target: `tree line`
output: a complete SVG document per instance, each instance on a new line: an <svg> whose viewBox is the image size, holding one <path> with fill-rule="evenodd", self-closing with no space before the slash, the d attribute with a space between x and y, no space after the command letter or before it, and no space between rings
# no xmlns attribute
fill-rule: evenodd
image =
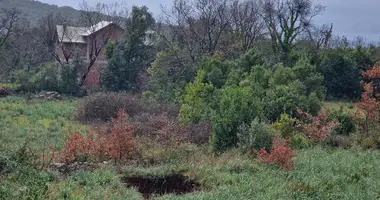
<svg viewBox="0 0 380 200"><path fill-rule="evenodd" d="M130 9L120 5L90 4L83 2L81 8L81 16L76 22L70 21L64 16L52 13L41 18L36 26L31 26L26 17L17 9L3 9L0 13L0 54L1 58L0 75L2 82L18 83L23 92L36 92L42 90L51 90L70 95L80 95L87 91L81 86L97 60L101 51L105 52L108 63L101 73L101 91L124 91L141 94L142 98L163 103L176 104L180 105L180 118L183 123L197 123L205 120L211 122L213 131L212 146L218 151L237 145L240 127L252 123L273 123L280 119L282 115L296 117L298 108L315 115L320 111L323 100L359 100L363 89L361 84L362 76L379 58L379 46L371 44L366 44L362 38L350 41L343 37L336 37L333 33L333 24L318 25L313 22L316 16L323 14L325 7L310 0L174 0L172 8L163 9L160 17L155 19L146 6L134 6ZM95 49L90 51L89 61L85 62L78 52L66 50L64 46L57 46L58 36L56 27L63 24L90 27L104 20L116 23L123 27L125 32L121 40L112 42L107 34L93 40ZM59 57L56 53L56 48L62 48L64 58ZM65 38L71 40L70 35L64 35Z"/></svg>
<svg viewBox="0 0 380 200"><path fill-rule="evenodd" d="M248 0L244 1L232 0L194 0L190 1L180 0L175 0L171 9L163 9L159 19L155 19L146 7L129 9L123 5L117 4L100 4L92 5L82 1L80 18L75 21L70 21L67 16L53 13L42 17L35 26L31 25L24 14L16 8L12 9L2 9L0 14L2 23L1 28L0 42L2 62L1 71L1 79L8 82L18 82L16 73L20 76L39 72L41 63L56 61L67 64L70 58L75 57L71 50L61 58L57 55L55 50L57 41L56 26L64 24L90 27L103 20L115 22L127 28L123 43L130 45L130 48L116 44L110 44L107 37L92 41L100 45L90 45L98 47L90 57L90 63L73 73L81 77L78 83L80 87L97 59L97 52L104 51L112 45L115 51L107 51L110 62L110 69L114 67L114 72L106 72L103 79L104 85L113 90L144 90L141 86L144 76L150 83L148 87L152 90L158 90L169 94L162 94L168 99L173 99L174 90L181 89L190 81L194 80L198 66L205 57L220 55L224 58L229 59L237 58L250 50L254 49L265 54L265 64L271 67L278 63L288 67L294 65L303 54L307 54L313 64L317 65L318 71L324 75L324 86L328 97L335 98L358 98L360 94L360 73L373 65L377 58L376 54L378 50L376 45L366 45L361 38L351 42L344 38L333 37L333 25L318 25L313 23L313 19L319 15L323 14L325 7L310 0ZM155 42L138 49L143 42L146 30L154 30L156 34ZM117 75L125 67L125 74L119 79L120 83L105 83L111 77ZM130 62L136 57L140 57L140 61ZM144 21L142 16L148 16L148 20ZM127 56L129 60L120 61Z"/></svg>

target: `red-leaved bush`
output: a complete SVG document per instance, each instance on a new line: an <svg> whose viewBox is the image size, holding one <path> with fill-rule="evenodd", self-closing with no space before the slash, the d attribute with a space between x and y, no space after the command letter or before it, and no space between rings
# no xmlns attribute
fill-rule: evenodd
<svg viewBox="0 0 380 200"><path fill-rule="evenodd" d="M296 152L290 148L285 140L280 138L276 138L273 140L273 144L269 153L263 148L258 152L258 156L263 162L268 163L275 163L279 164L282 169L290 170L293 169L293 165L292 158L296 156Z"/></svg>
<svg viewBox="0 0 380 200"><path fill-rule="evenodd" d="M307 137L315 141L319 142L324 141L327 137L331 135L333 129L337 124L337 122L333 121L328 121L328 117L326 113L324 112L319 113L317 116L313 116L308 113L305 112L298 108L297 107L297 112L300 116L301 117L305 118L307 122L300 121L298 122L300 125L302 133Z"/></svg>
<svg viewBox="0 0 380 200"><path fill-rule="evenodd" d="M82 135L81 133L77 132L72 133L66 140L65 145L61 150L56 153L56 155L59 161L67 163L71 163L77 161L87 161L90 157L94 157L98 158L102 156L100 150L100 144L96 138L94 133L90 131L87 131L86 135Z"/></svg>
<svg viewBox="0 0 380 200"><path fill-rule="evenodd" d="M115 160L120 160L124 158L129 158L132 156L134 149L136 145L136 141L133 138L134 127L130 124L126 116L124 109L118 111L117 118L112 118L112 125L109 130L101 141L102 141L101 146L106 153L106 155L110 157Z"/></svg>
<svg viewBox="0 0 380 200"><path fill-rule="evenodd" d="M380 120L380 102L378 101L376 97L379 97L379 94L374 91L374 88L373 83L366 83L362 82L363 87L365 91L362 94L362 98L360 102L354 104L359 108L356 112L356 116L358 121L358 123L365 133L369 133L370 126L374 124L378 124Z"/></svg>
<svg viewBox="0 0 380 200"><path fill-rule="evenodd" d="M67 139L63 148L57 152L57 157L61 162L70 163L78 161L85 161L89 160L100 161L111 159L118 161L132 157L135 149L136 143L133 137L134 128L126 117L124 109L121 109L118 113L116 118L113 118L106 132L98 131L89 131L84 135L78 132L71 134Z"/></svg>

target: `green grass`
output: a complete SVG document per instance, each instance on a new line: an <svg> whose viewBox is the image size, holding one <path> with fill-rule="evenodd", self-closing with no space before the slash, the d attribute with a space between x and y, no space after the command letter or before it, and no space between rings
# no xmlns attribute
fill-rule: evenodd
<svg viewBox="0 0 380 200"><path fill-rule="evenodd" d="M7 83L0 83L0 89L1 87L12 88L17 88L21 86L19 84Z"/></svg>
<svg viewBox="0 0 380 200"><path fill-rule="evenodd" d="M324 102L323 106L324 110L329 111L337 111L341 109L341 108L345 111L349 113L354 113L358 110L357 109L354 104L355 103L349 102Z"/></svg>
<svg viewBox="0 0 380 200"><path fill-rule="evenodd" d="M4 151L7 150L16 149L24 144L26 142L30 144L28 145L36 150L40 150L51 144L59 146L63 145L65 134L72 131L85 129L85 126L73 121L72 117L76 102L72 100L60 101L27 101L20 97L11 97L0 99L0 150Z"/></svg>
<svg viewBox="0 0 380 200"><path fill-rule="evenodd" d="M297 151L297 155L294 159L294 170L290 171L281 170L278 166L265 164L247 155L241 155L236 149L218 156L215 156L208 152L208 147L191 147L187 152L186 160L182 153L168 155L170 161L153 167L145 167L137 165L125 166L102 165L96 169L76 171L66 175L54 170L42 170L29 163L27 154L17 154L20 147L27 142L27 146L39 153L52 143L60 147L64 142L66 133L76 130L83 130L87 127L76 122L72 119L76 104L76 100L54 101L27 101L19 97L0 98L0 199L119 199L142 199L141 195L135 190L127 187L119 180L121 176L142 175L164 175L172 173L183 173L198 181L202 186L202 190L181 196L168 195L152 198L157 199L187 200L194 199L242 199L353 199L380 199L380 153L376 151L364 151L356 149L326 149L318 147ZM326 103L327 107L337 107L334 103ZM19 155L26 155L26 160L20 160ZM9 169L5 174L4 169Z"/></svg>

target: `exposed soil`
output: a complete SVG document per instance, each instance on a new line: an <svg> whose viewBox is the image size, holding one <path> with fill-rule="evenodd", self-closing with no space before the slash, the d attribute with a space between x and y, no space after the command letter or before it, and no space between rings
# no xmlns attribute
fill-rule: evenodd
<svg viewBox="0 0 380 200"><path fill-rule="evenodd" d="M143 197L149 199L153 194L162 195L172 193L170 194L175 194L179 195L189 193L196 191L200 188L200 184L193 180L192 180L185 176L180 174L173 174L170 175L159 177L140 176L124 177L122 178L122 182L126 184L128 188L129 187L133 187L137 188L139 192L143 194Z"/></svg>

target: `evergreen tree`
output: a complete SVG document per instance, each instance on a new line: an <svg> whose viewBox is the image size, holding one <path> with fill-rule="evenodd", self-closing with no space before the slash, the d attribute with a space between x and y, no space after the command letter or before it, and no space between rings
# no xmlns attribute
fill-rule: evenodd
<svg viewBox="0 0 380 200"><path fill-rule="evenodd" d="M138 74L146 64L146 61L149 57L150 52L149 50L150 46L146 42L147 31L150 29L155 22L153 17L146 6L139 7L135 6L132 9L132 15L126 22L127 27L123 41L109 46L107 52L108 62L108 66L104 71L102 75L102 82L103 86L112 91L137 91ZM114 48L111 51L110 48Z"/></svg>

